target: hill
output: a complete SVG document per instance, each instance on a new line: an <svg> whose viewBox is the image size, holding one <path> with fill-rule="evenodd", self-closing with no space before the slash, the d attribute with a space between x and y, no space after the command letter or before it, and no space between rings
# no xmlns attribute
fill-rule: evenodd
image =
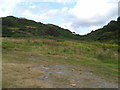
<svg viewBox="0 0 120 90"><path fill-rule="evenodd" d="M120 28L120 16L117 21L113 21L113 20L102 28L99 29L91 32L86 35L80 36L82 35L75 34L68 30L69 29L64 29L56 25L50 24L44 24L40 22L36 22L32 20L30 20L23 18L19 18L12 16L6 16L8 17L3 17L2 20L3 21L2 24L3 29L2 34L3 37L31 37L35 36L40 37L51 37L67 39L82 40L89 41L93 40L91 41L107 42L112 43L117 43L118 41L118 37L119 39L118 35Z"/></svg>
<svg viewBox="0 0 120 90"><path fill-rule="evenodd" d="M103 42L117 43L119 38L120 24L120 17L116 20L118 21L113 21L113 20L102 28L99 29L91 32L91 33L88 34L83 36L83 39L90 40L98 41Z"/></svg>
<svg viewBox="0 0 120 90"><path fill-rule="evenodd" d="M2 34L3 37L29 37L33 36L44 37L48 36L46 37L51 37L66 38L72 38L70 39L76 38L74 39L79 38L77 35L73 35L72 32L69 31L69 30L61 28L61 27L51 24L44 24L40 22L37 22L23 18L19 18L11 16L7 16L9 17L3 17L2 20L3 31Z"/></svg>

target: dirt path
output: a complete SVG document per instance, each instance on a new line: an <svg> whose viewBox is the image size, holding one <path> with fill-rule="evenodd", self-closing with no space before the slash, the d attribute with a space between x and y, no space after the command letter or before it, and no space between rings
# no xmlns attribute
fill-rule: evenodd
<svg viewBox="0 0 120 90"><path fill-rule="evenodd" d="M114 82L114 83L107 81L99 77L94 75L94 73L88 71L84 65L84 67L69 63L66 62L49 59L47 57L47 59L41 56L39 57L34 55L28 54L24 54L26 58L22 61L18 60L17 61L15 60L14 62L13 57L11 61L12 62L7 61L5 62L9 58L5 59L4 57L4 64L3 63L4 70L3 74L4 78L5 78L3 84L4 82L4 87L10 88L12 87L19 88L23 87L24 88L28 87L31 88L35 87L33 88L118 88L118 84Z"/></svg>
<svg viewBox="0 0 120 90"><path fill-rule="evenodd" d="M118 87L117 83L111 83L101 79L102 78L100 78L96 76L92 73L90 72L86 72L83 70L76 70L75 67L74 67L70 65L56 64L47 66L43 64L33 67L29 67L29 71L30 69L31 71L34 70L43 71L44 73L37 76L35 77L38 79L48 83L51 86L55 88L116 88Z"/></svg>

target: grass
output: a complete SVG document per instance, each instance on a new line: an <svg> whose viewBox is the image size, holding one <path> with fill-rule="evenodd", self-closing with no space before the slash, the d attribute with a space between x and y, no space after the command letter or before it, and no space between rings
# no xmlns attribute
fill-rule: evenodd
<svg viewBox="0 0 120 90"><path fill-rule="evenodd" d="M43 72L37 72L33 73L29 72L26 68L30 66L35 66L40 64L38 63L46 63L46 65L58 63L69 64L74 65L78 68L76 69L84 68L88 71L92 72L92 73L105 79L112 82L117 82L118 72L118 55L117 51L118 45L114 44L110 44L95 42L91 42L91 43L80 41L60 40L33 38L16 38L18 39L12 38L3 38L2 46L3 56L3 87L47 87L51 87L52 86L47 83L43 85L42 83L44 83L41 81L38 83L35 82L39 82L35 79L35 76ZM39 59L34 61L32 61L31 58L34 59ZM29 85L27 83L29 82L33 82ZM24 78L24 80L21 79ZM37 84L33 84L33 83L35 83ZM42 84L41 86L39 85Z"/></svg>

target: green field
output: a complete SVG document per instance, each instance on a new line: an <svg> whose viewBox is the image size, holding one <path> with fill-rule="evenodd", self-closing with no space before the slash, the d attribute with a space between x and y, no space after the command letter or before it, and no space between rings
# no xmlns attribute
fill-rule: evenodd
<svg viewBox="0 0 120 90"><path fill-rule="evenodd" d="M68 40L58 39L54 39L34 38L2 38L2 54L3 60L2 58L3 66L3 79L2 84L3 82L3 88L18 88L23 87L34 88L38 88L44 87L42 88L59 87L70 87L66 85L71 85L72 82L76 83L76 87L83 87L81 88L87 87L91 81L92 84L91 78L90 80L84 79L84 85L79 85L75 80L73 81L70 79L54 74L51 75L53 81L51 85L51 83L45 80L35 78L39 75L44 75L46 71L39 69L41 70L29 70L30 67L35 67L41 65L46 65L46 67L51 67L55 65L59 65L68 66L72 67L68 69L76 73L79 71L88 72L92 73L93 75L102 79L103 80L108 81L106 82L117 84L118 80L118 45L116 44L111 44L96 42L91 42ZM96 86L92 85L94 86L88 86L89 87L97 87L97 84ZM69 74L68 77L70 76ZM89 82L88 84L86 83Z"/></svg>

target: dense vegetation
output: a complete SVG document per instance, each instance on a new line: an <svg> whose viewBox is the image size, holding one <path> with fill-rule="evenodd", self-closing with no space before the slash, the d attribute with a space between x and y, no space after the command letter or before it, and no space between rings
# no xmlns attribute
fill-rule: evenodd
<svg viewBox="0 0 120 90"><path fill-rule="evenodd" d="M116 20L118 21L112 21L106 25L102 28L99 29L95 31L93 31L90 33L84 36L83 35L84 39L90 40L93 40L103 42L117 43L118 43L118 39L120 39L119 35L120 31L119 33L120 29L120 17Z"/></svg>
<svg viewBox="0 0 120 90"><path fill-rule="evenodd" d="M33 36L37 37L35 36L42 37L52 37L67 38L72 38L70 39L74 38L77 39L75 38L79 38L79 37L72 34L73 33L69 31L69 30L61 28L55 25L49 24L44 24L40 22L36 22L31 20L28 20L24 18L18 18L11 16L7 16L9 17L2 18L3 31L2 33L3 35L1 36L6 37L35 37Z"/></svg>
<svg viewBox="0 0 120 90"><path fill-rule="evenodd" d="M86 41L90 40L91 42L91 40L103 42L116 43L118 43L119 33L118 35L120 28L120 16L117 21L112 21L102 28L99 29L91 32L92 33L86 34L88 35L81 36L77 34L74 34L68 30L52 24L44 24L40 22L36 22L31 20L28 20L24 18L18 18L11 16L7 16L9 17L4 17L2 18L3 24L2 22L3 28L2 36L5 37L31 37L35 36L40 37L52 37L59 38L79 40L88 40Z"/></svg>

